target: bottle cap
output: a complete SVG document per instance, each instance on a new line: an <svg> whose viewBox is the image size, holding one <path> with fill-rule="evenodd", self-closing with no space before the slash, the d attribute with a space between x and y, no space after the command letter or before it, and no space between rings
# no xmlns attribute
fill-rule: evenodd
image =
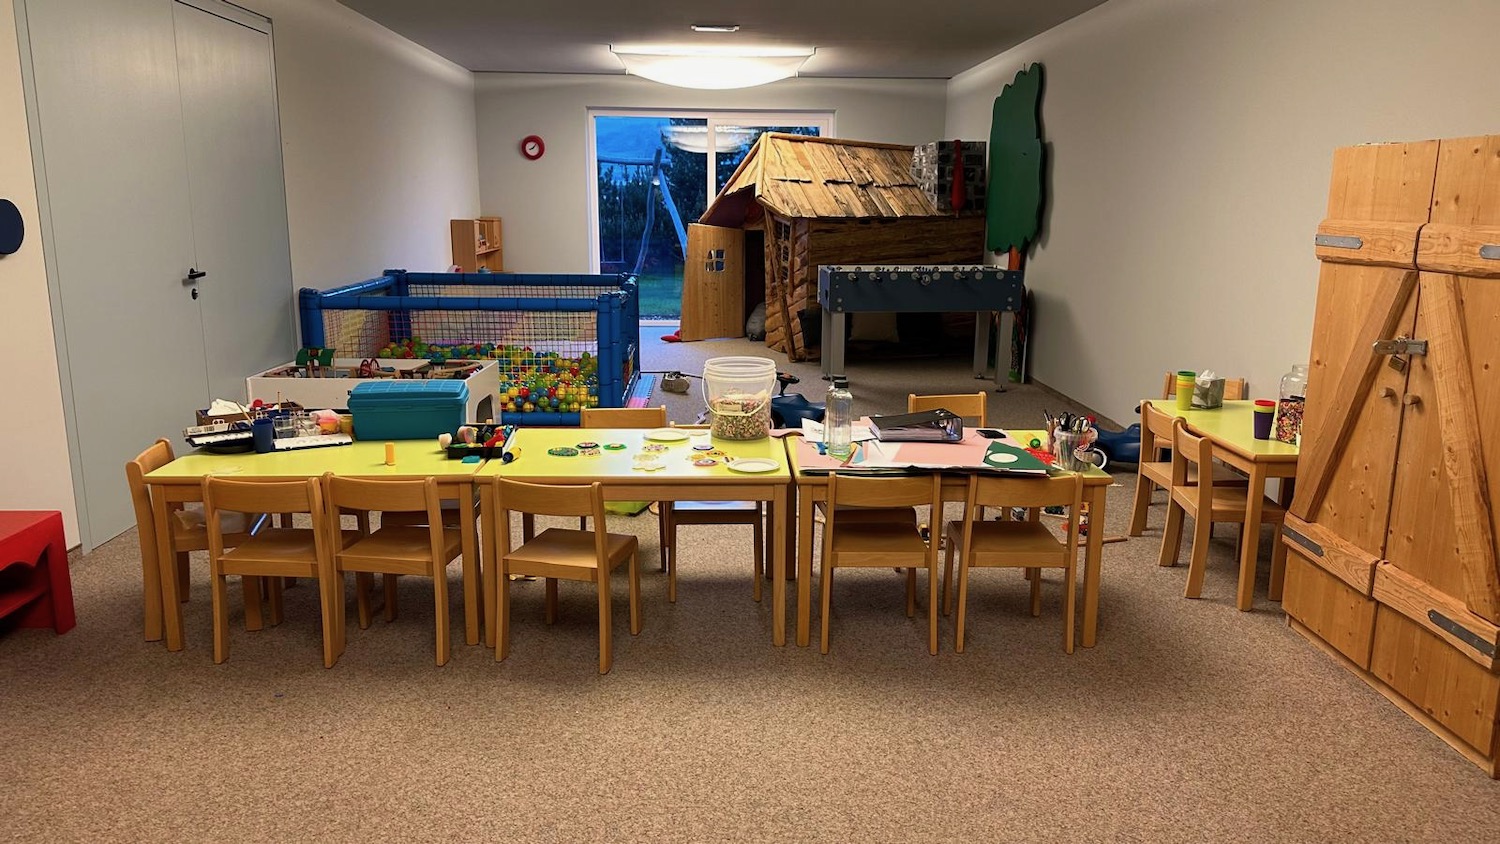
<svg viewBox="0 0 1500 844"><path fill-rule="evenodd" d="M833 376L831 380L834 387L840 387L847 388L849 383L847 377L843 376Z"/></svg>

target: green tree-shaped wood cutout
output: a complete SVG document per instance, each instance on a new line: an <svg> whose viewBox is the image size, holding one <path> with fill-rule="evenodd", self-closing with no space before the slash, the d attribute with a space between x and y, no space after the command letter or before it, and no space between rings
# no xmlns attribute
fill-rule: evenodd
<svg viewBox="0 0 1500 844"><path fill-rule="evenodd" d="M1042 83L1042 66L1037 62L1019 72L994 101L989 149L989 182L987 192L987 248L993 251L1024 250L1035 239L1040 229L1042 206L1043 148L1040 133L1039 112Z"/></svg>

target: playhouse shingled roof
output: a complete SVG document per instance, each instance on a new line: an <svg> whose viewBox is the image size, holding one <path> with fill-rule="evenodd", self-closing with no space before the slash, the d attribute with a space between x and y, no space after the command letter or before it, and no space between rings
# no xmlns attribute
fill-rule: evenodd
<svg viewBox="0 0 1500 844"><path fill-rule="evenodd" d="M729 227L742 225L752 200L782 216L798 218L895 218L917 216L943 216L923 192L911 172L913 146L773 133L760 136L725 186L700 218L700 223Z"/></svg>

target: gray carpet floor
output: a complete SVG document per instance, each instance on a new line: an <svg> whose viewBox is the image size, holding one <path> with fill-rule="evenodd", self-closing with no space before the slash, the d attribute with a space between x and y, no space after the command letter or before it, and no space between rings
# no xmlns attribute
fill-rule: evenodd
<svg viewBox="0 0 1500 844"><path fill-rule="evenodd" d="M431 585L403 577L399 618L361 630L351 622L347 652L333 670L322 669L315 590L304 585L287 592L287 621L253 634L242 627L236 588L229 662L212 664L206 565L195 559L186 650L175 654L140 638L140 564L134 530L71 562L80 625L68 634L13 629L0 634L0 838L29 841L304 840L604 841L835 840L1201 841L1214 840L1500 841L1500 786L1288 628L1278 605L1264 600L1270 533L1265 534L1255 611L1234 610L1233 529L1217 531L1202 601L1181 598L1186 569L1156 566L1163 506L1157 504L1147 536L1105 546L1099 646L1063 654L1058 576L1048 575L1041 618L1028 615L1026 583L1017 572L979 572L972 582L967 652L954 654L951 619L942 624L942 653L926 654L924 617L905 618L901 578L887 570L853 570L835 583L831 653L771 645L771 603L751 601L749 528L684 527L678 603L666 603L664 576L646 568L642 634L628 635L623 577L616 580L614 672L597 675L595 600L587 587L563 585L561 620L543 625L540 583L516 583L513 654L504 664L454 631L454 658L444 669L433 666ZM965 361L928 359L851 366L859 412L900 411L905 393L975 390ZM991 396L995 424L1034 427L1043 407L1070 409L1065 401L1032 385ZM692 370L704 357L758 352L750 343L725 341L648 349L645 368ZM1123 473L1109 497L1106 533L1123 534L1134 476ZM647 561L657 555L654 517L611 517L610 530L639 534ZM702 406L699 396L663 396L674 419L687 420ZM449 567L453 613L461 619L458 565ZM822 390L814 367L800 367L810 398ZM1160 382L1144 373L1143 395Z"/></svg>

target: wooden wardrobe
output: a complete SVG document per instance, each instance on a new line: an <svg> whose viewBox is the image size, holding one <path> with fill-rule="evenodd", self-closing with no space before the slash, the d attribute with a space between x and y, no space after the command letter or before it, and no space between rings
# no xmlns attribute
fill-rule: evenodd
<svg viewBox="0 0 1500 844"><path fill-rule="evenodd" d="M1282 538L1289 549L1283 606L1297 630L1342 658L1347 666L1495 778L1498 770L1500 576L1492 502L1500 498L1500 252L1500 136L1349 147L1336 151L1326 219L1318 229L1316 251L1321 263L1302 448L1295 495Z"/></svg>

